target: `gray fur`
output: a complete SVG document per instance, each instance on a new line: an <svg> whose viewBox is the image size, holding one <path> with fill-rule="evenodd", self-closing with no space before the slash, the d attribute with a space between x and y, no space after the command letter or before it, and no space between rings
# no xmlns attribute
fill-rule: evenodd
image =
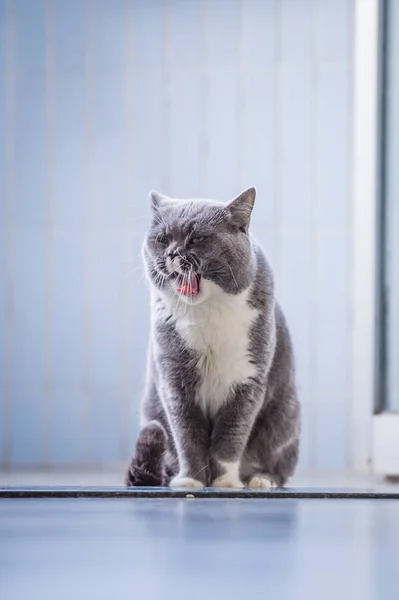
<svg viewBox="0 0 399 600"><path fill-rule="evenodd" d="M149 195L154 216L143 246L144 261L153 296L151 337L146 389L142 404L143 427L127 477L127 485L140 485L151 480L159 485L168 484L173 476L186 477L210 486L223 472L223 464L239 461L240 480L246 485L255 476L265 475L282 487L294 471L298 459L300 424L300 411L295 386L293 353L289 334L283 314L275 300L272 272L261 249L249 235L248 230L256 192L252 187L229 204L207 200L183 201L169 199L154 192ZM248 332L247 357L253 368L253 375L231 386L226 399L215 411L205 409L198 401L199 389L205 376L200 366L203 357L189 346L178 330L176 306L169 298L176 297L176 282L171 274L177 264L186 283L194 272L201 275L201 287L205 280L212 282L230 297L248 291L247 304L257 315ZM196 320L196 298L183 299L190 319Z"/></svg>

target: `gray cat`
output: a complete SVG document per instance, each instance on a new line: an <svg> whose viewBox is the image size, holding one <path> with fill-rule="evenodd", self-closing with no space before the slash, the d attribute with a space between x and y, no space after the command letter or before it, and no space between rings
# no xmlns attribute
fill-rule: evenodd
<svg viewBox="0 0 399 600"><path fill-rule="evenodd" d="M203 487L208 485L229 488L267 488L284 485L293 472L298 459L300 424L300 410L295 386L293 353L289 334L283 314L275 299L272 273L261 249L251 237L248 230L256 193L252 187L228 204L209 200L176 200L151 192L150 197L153 218L143 249L146 272L151 285L151 336L146 387L142 404L142 427L126 480L126 485L141 486Z"/></svg>

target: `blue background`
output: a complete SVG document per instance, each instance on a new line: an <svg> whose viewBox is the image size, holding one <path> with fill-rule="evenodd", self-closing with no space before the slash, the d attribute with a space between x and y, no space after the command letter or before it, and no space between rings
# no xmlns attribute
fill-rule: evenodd
<svg viewBox="0 0 399 600"><path fill-rule="evenodd" d="M350 466L351 378L351 280L352 258L351 169L353 60L353 0L48 0L0 0L0 464L7 467L111 464L128 459L137 430L148 333L148 292L141 269L140 247L148 219L147 194L152 187L174 196L210 196L227 200L253 184L259 189L252 229L266 251L275 270L278 296L284 307L294 338L303 415L302 468L341 469Z"/></svg>

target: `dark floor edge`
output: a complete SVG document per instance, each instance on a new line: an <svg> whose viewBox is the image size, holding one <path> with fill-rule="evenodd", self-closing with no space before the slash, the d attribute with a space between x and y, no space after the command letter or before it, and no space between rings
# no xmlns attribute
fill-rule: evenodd
<svg viewBox="0 0 399 600"><path fill-rule="evenodd" d="M0 487L0 500L7 498L101 498L185 498L189 499L196 498L206 499L225 498L252 499L256 498L269 499L387 499L399 500L399 491L390 491L323 489L313 489L291 488L267 490L223 490L208 488L200 490L196 489L172 490L168 488L140 488L74 487Z"/></svg>

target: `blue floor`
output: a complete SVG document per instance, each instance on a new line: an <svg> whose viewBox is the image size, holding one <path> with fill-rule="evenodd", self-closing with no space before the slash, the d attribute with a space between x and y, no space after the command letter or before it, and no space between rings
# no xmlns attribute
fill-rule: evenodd
<svg viewBox="0 0 399 600"><path fill-rule="evenodd" d="M163 498L4 499L0 501L0 598L7 600L38 599L72 600L82 598L97 600L119 600L141 598L145 600L219 598L305 599L380 600L397 597L399 586L399 500L303 499L181 499Z"/></svg>

